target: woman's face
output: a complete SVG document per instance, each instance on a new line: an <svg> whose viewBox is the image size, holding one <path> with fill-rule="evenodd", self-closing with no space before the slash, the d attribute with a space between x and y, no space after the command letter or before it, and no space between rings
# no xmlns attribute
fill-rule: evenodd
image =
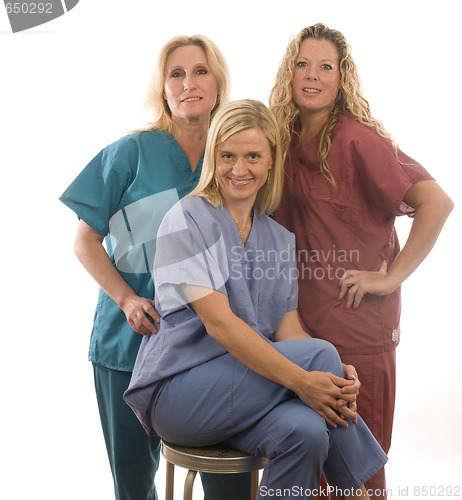
<svg viewBox="0 0 462 500"><path fill-rule="evenodd" d="M195 45L176 48L168 57L166 61L166 74L164 84L164 96L172 113L172 117L190 121L206 117L208 119L216 103L218 94L218 86L217 79L210 70L205 52L199 47Z"/></svg>
<svg viewBox="0 0 462 500"><path fill-rule="evenodd" d="M237 133L231 136L217 147L216 158L216 175L224 205L229 209L233 204L245 202L253 204L260 188L264 185L273 162L270 143L261 129L257 128L252 128Z"/></svg>
<svg viewBox="0 0 462 500"><path fill-rule="evenodd" d="M295 62L295 66L292 83L293 98L301 113L325 112L329 113L333 107L340 88L339 56L336 47L331 41L320 39L308 38L301 43L298 56Z"/></svg>

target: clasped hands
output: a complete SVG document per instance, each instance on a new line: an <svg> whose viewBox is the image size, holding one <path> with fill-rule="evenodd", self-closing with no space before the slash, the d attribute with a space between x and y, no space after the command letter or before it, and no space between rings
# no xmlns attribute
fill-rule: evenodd
<svg viewBox="0 0 462 500"><path fill-rule="evenodd" d="M339 377L328 372L322 372L314 371L306 372L306 379L302 387L297 393L301 400L325 419L328 425L334 428L339 426L345 428L349 425L347 420L351 420L355 425L357 422L357 406L356 401L361 384L354 367L350 365L343 365L345 378Z"/></svg>

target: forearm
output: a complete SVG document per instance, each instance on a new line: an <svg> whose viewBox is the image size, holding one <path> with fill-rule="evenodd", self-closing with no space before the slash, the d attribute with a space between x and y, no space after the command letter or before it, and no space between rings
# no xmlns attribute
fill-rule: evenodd
<svg viewBox="0 0 462 500"><path fill-rule="evenodd" d="M355 407L357 388L353 387L349 392L342 389L354 383L327 372L308 371L289 360L261 337L252 329L231 313L230 315L221 315L222 323L218 321L215 326L209 327L207 331L229 351L239 361L257 374L294 392L303 402L321 415L329 425L347 427L346 418L356 422L357 418ZM348 404L353 404L353 408L349 408ZM303 338L308 338L305 334Z"/></svg>
<svg viewBox="0 0 462 500"><path fill-rule="evenodd" d="M81 263L87 271L99 285L121 308L128 297L135 295L133 289L127 284L113 264L108 255L102 243L103 236L89 233L88 227L82 226L84 223L80 221L74 244L74 252Z"/></svg>
<svg viewBox="0 0 462 500"><path fill-rule="evenodd" d="M226 315L222 315L218 320L211 321L207 326L207 332L228 350L236 359L256 373L297 393L297 387L301 380L306 378L308 372L285 357L248 325L230 312Z"/></svg>
<svg viewBox="0 0 462 500"><path fill-rule="evenodd" d="M392 283L396 284L395 288L411 275L429 254L435 244L447 218L453 207L453 203L447 195L434 182L429 185L425 186L430 193L425 198L421 193L418 199L423 198L422 202L417 204L416 211L408 238L402 249L388 270L388 277ZM404 200L412 203L412 195L409 200Z"/></svg>
<svg viewBox="0 0 462 500"><path fill-rule="evenodd" d="M203 288L200 293L201 297L191 301L192 305L204 324L209 335L219 342L230 353L244 365L259 375L292 391L307 405L320 414L329 425L346 427L348 425L344 418L356 419L356 413L347 407L347 403L354 403L356 399L356 394L346 394L341 390L345 387L354 383L327 372L308 371L290 360L283 355L241 319L234 315L230 308L226 296L213 290L204 295ZM278 328L280 337L285 337L284 332L292 326L299 332L301 338L309 337L302 330L297 328L298 319L297 310L285 314ZM184 287L186 295L191 300L190 287ZM197 291L197 287L191 287Z"/></svg>

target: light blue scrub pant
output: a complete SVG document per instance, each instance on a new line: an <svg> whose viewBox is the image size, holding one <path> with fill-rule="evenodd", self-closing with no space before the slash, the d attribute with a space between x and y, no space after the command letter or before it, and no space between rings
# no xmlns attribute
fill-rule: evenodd
<svg viewBox="0 0 462 500"><path fill-rule="evenodd" d="M293 392L254 373L228 354L217 358L167 379L158 391L152 407L152 425L158 435L169 442L192 446L206 445L225 442L254 455L268 457L269 461L265 468L259 490L259 499L271 497L286 498L314 498L318 492L322 471L338 496L360 486L386 463L388 459L360 417L356 425L351 423L347 428L329 428L322 417L302 402ZM343 377L343 370L338 353L330 343L317 339L303 339L274 343L274 347L288 358L308 371L324 371Z"/></svg>
<svg viewBox="0 0 462 500"><path fill-rule="evenodd" d="M112 370L93 363L95 386L101 421L114 483L115 500L156 500L157 496L154 481L155 475L159 465L160 441L159 437L149 437L144 430L133 412L123 399L123 394L127 389L132 373ZM221 474L205 474L201 475L206 500L250 500L250 473L229 475Z"/></svg>

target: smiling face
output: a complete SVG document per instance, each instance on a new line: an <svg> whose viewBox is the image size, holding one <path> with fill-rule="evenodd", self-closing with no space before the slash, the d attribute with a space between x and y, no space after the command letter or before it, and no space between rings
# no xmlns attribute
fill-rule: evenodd
<svg viewBox="0 0 462 500"><path fill-rule="evenodd" d="M190 121L204 118L208 120L217 100L218 90L217 79L210 70L205 52L199 46L193 45L176 48L168 57L166 61L166 69L164 87L164 95L174 119L179 119Z"/></svg>
<svg viewBox="0 0 462 500"><path fill-rule="evenodd" d="M257 128L252 128L234 134L217 146L216 159L216 175L223 203L229 209L244 203L251 207L255 201L259 190L265 183L273 162L270 143L261 129Z"/></svg>
<svg viewBox="0 0 462 500"><path fill-rule="evenodd" d="M301 113L325 113L326 117L333 107L340 87L340 77L338 55L335 45L329 40L311 38L307 38L300 45L299 53L296 59L292 83L293 98Z"/></svg>

